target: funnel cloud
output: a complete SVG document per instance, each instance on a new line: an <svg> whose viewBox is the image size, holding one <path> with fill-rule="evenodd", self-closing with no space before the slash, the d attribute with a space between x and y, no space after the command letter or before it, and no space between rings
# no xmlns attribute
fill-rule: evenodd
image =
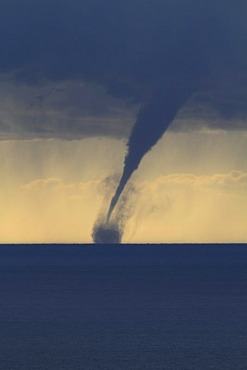
<svg viewBox="0 0 247 370"><path fill-rule="evenodd" d="M111 201L107 215L107 221L109 222L112 213L125 186L132 174L138 167L143 157L156 143L161 137L180 109L190 96L193 91L193 85L188 83L181 86L181 80L180 83L173 86L168 91L162 90L156 93L149 102L140 110L135 124L132 130L128 143L128 151L125 159L123 173L116 191Z"/></svg>

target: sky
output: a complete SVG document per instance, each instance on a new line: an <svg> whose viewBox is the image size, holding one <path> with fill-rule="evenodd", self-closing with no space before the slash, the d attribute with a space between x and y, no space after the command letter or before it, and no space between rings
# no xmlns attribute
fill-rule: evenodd
<svg viewBox="0 0 247 370"><path fill-rule="evenodd" d="M1 48L0 71L0 159L1 184L0 243L91 243L93 227L105 218L111 201L122 178L126 180L112 217L122 227L122 241L127 243L226 242L247 242L247 8L247 2L240 0L139 0L71 1L3 0L0 5L0 36Z"/></svg>

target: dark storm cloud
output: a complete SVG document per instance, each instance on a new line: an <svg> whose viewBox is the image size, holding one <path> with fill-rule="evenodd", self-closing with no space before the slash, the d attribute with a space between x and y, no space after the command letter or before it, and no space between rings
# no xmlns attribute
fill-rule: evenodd
<svg viewBox="0 0 247 370"><path fill-rule="evenodd" d="M33 0L2 0L0 6L0 34L1 52L0 67L2 71L11 70L18 71L16 77L35 83L45 77L53 80L74 79L85 79L105 85L111 93L133 101L144 102L161 86L169 90L170 86L186 76L188 81L200 88L217 85L227 80L228 84L246 85L246 66L247 6L245 1L217 0L128 0L122 1L114 0L85 0L81 1L75 0L66 1L58 0L43 1Z"/></svg>
<svg viewBox="0 0 247 370"><path fill-rule="evenodd" d="M77 80L57 81L47 81L43 84L29 84L22 82L13 81L9 76L4 76L5 78L0 79L0 139L7 139L57 138L66 139L72 139L93 136L110 136L118 138L127 138L133 124L137 108L135 105L130 105L124 100L106 94L104 88L94 84L85 83Z"/></svg>
<svg viewBox="0 0 247 370"><path fill-rule="evenodd" d="M176 118L170 127L170 130L175 131L183 131L200 130L204 128L208 128L214 130L226 130L230 131L235 130L247 130L247 90L243 88L241 89L233 89L223 89L207 91L201 91L193 95L177 114Z"/></svg>
<svg viewBox="0 0 247 370"><path fill-rule="evenodd" d="M246 99L238 96L246 96L247 74L246 70L247 50L247 1L235 0L128 0L122 1L114 0L79 0L64 1L60 0L41 1L35 0L2 0L0 4L0 43L1 47L0 72L15 75L14 83L21 83L37 86L48 81L58 84L66 80L87 81L102 85L113 96L123 98L127 103L145 104L153 99L160 90L162 96L169 95L174 86L183 85L182 89L194 92L202 91L180 115L180 124L184 129L200 119L206 120L208 126L246 129ZM74 100L79 102L81 95L73 92L72 96L65 95L59 102L59 109L63 111L67 101L69 116L60 120L60 125L39 113L36 124L27 124L30 118L26 117L26 128L24 124L25 117L19 123L16 117L12 124L1 118L1 131L21 132L28 131L40 134L44 131L49 136L64 136L68 130L73 135L90 135L111 134L115 136L125 136L131 126L124 133L122 120L117 120L115 129L104 120L99 124L91 124L82 120L73 125L73 119L76 114L85 116L86 106L82 102L82 111L78 110L79 103L75 106ZM94 99L91 114L100 117ZM222 99L222 92L228 91L226 98Z"/></svg>
<svg viewBox="0 0 247 370"><path fill-rule="evenodd" d="M35 86L50 81L58 84L65 80L87 81L102 85L113 96L122 98L129 103L145 104L157 96L157 91L162 91L161 96L169 95L171 90L178 84L189 91L227 89L232 96L232 90L246 89L247 31L247 8L246 1L216 0L113 0L72 0L68 1L58 0L43 1L33 0L2 0L0 4L0 42L1 48L0 73L15 73L15 81ZM33 118L25 117L10 124L1 117L1 132L10 130L19 134L24 131L41 135L44 130L47 136L66 136L66 129L72 136L110 134L117 136L125 136L132 124L124 131L124 122L116 120L116 130L103 119L101 124L91 124L82 120L75 124L74 118L78 109L74 107L73 100L80 101L80 92L76 98L73 92L73 99L66 95L67 101L72 106L58 123L38 113L37 124L31 124ZM234 128L246 128L246 122L240 124L233 118L239 114L239 108L246 117L247 106L245 102L239 107L239 101L233 97L225 103L218 104L217 99L210 97L204 102L205 108L201 112L202 118L209 118L206 123ZM196 109L199 104L192 104L184 116L201 118ZM90 115L99 117L95 103ZM61 98L59 109L64 112L64 102ZM85 116L86 106L82 104L81 116ZM210 120L210 114L214 116L224 118ZM186 127L187 123L183 122L181 126ZM26 120L27 127L22 123Z"/></svg>

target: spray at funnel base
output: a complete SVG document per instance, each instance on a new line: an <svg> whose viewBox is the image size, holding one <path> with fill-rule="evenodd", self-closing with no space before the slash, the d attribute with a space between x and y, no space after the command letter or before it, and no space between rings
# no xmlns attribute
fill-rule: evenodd
<svg viewBox="0 0 247 370"><path fill-rule="evenodd" d="M121 243L122 236L122 232L121 231L116 224L112 224L106 223L107 224L102 223L100 224L95 226L94 230L92 235L94 243L105 244L117 244Z"/></svg>
<svg viewBox="0 0 247 370"><path fill-rule="evenodd" d="M115 211L113 215L109 214L109 209L107 214L106 212L109 199L103 201L102 208L96 221L93 227L92 234L92 238L94 243L103 243L107 244L112 243L116 244L121 243L124 233L126 224L133 214L135 208L135 204L137 192L136 185L129 183L122 195L120 200L117 205ZM117 204L115 203L112 205L114 206ZM114 200L116 203L116 199ZM108 193L109 195L109 188Z"/></svg>

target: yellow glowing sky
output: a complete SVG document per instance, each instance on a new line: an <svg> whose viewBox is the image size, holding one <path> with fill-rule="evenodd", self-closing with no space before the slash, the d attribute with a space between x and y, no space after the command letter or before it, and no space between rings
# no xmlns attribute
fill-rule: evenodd
<svg viewBox="0 0 247 370"><path fill-rule="evenodd" d="M163 138L147 154L125 188L132 195L126 198L126 211L130 210L123 236L123 242L247 242L247 95L246 42L247 38L246 1L158 1L155 7L152 1L145 1L141 7L138 1L123 2L85 1L6 1L1 1L0 116L0 243L38 243L65 242L90 243L92 228L102 214L106 212L122 173L128 138L130 150L125 180L141 158L167 128ZM121 207L118 202L115 217Z"/></svg>
<svg viewBox="0 0 247 370"><path fill-rule="evenodd" d="M156 146L144 159L140 167L131 180L136 190L131 199L133 211L127 222L122 242L163 242L247 242L247 135L242 132L215 132L176 133L168 132ZM115 183L110 188L105 185L107 176L120 175L125 152L125 143L121 140L105 138L89 138L81 140L66 141L60 140L40 140L0 141L1 160L0 169L2 176L1 186L0 243L64 242L90 243L92 227L100 211L108 205Z"/></svg>

